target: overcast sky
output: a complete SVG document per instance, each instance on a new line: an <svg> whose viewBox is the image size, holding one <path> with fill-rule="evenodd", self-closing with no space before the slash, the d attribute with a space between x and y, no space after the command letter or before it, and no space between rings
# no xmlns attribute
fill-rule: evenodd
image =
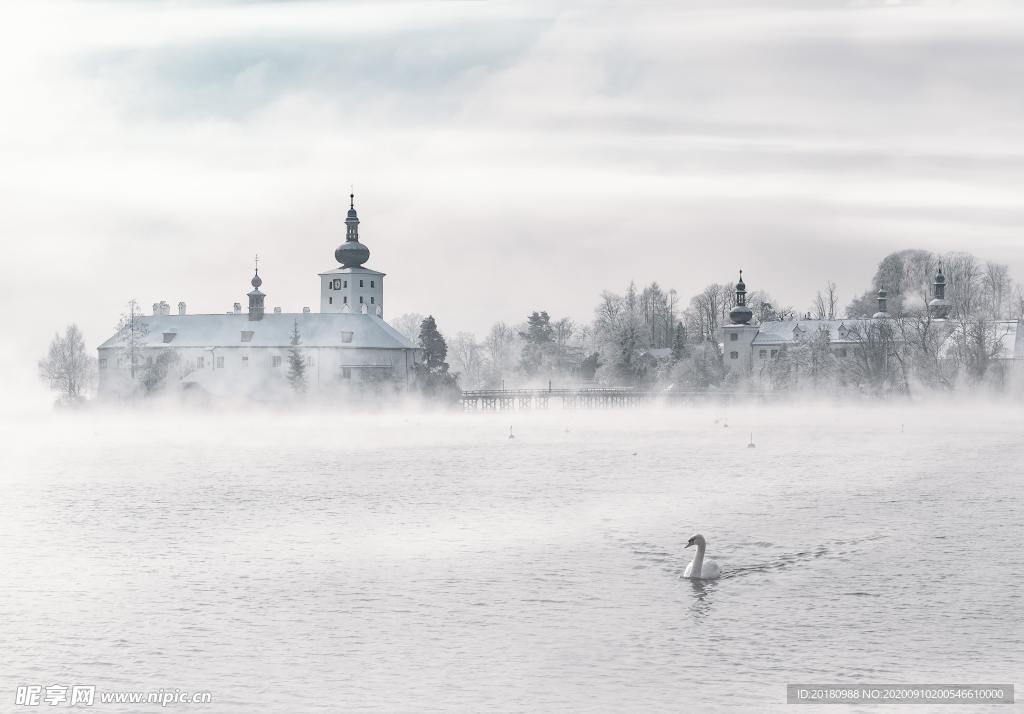
<svg viewBox="0 0 1024 714"><path fill-rule="evenodd" d="M877 261L894 249L966 250L1008 264L1024 280L1024 3L670 0L660 1L263 2L31 1L0 9L0 71L4 92L0 146L0 234L5 245L0 293L5 329L0 361L10 377L30 374L54 330L79 322L91 348L110 335L126 300L188 302L190 312L222 312L244 297L258 252L268 305L294 311L318 304L318 272L334 267L350 185L354 185L371 267L386 272L386 318L410 311L434 314L445 332L484 331L494 320L518 321L534 308L589 321L600 290L655 280L688 298L709 282L729 279L742 266L749 285L805 310L827 278L838 282L842 303L867 286Z"/></svg>

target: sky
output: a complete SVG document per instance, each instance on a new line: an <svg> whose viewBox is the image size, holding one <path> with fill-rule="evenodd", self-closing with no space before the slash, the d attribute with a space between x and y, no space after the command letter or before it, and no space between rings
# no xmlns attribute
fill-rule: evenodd
<svg viewBox="0 0 1024 714"><path fill-rule="evenodd" d="M188 2L32 0L0 9L0 85L5 93L0 136L0 235L4 248L0 300L5 328L0 364L9 382L30 380L52 334L75 321L93 348L112 333L127 300L186 302L190 312L222 312L245 300L257 252L269 307L318 309L319 272L332 268L352 187L372 268L386 272L385 318L411 312L434 314L444 332L485 332L494 321L520 322L533 309L589 321L600 292L655 280L687 300L708 283L732 279L741 267L750 290L768 290L778 302L806 310L825 281L836 281L842 305L865 288L883 255L897 249L964 250L1007 264L1024 280L1024 3L675 0L553 0Z"/></svg>

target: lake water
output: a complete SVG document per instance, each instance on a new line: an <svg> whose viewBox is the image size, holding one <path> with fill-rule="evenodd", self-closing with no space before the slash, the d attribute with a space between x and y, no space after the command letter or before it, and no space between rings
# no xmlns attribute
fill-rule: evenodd
<svg viewBox="0 0 1024 714"><path fill-rule="evenodd" d="M812 406L484 415L277 414L260 409L240 414L45 415L4 421L0 507L0 710L35 710L13 705L17 685L94 684L100 690L209 690L211 705L95 705L95 711L696 711L785 710L785 683L1024 683L1024 438L1024 411L1003 407L829 408ZM683 546L699 530L725 572L721 580L698 585L681 577L691 555Z"/></svg>

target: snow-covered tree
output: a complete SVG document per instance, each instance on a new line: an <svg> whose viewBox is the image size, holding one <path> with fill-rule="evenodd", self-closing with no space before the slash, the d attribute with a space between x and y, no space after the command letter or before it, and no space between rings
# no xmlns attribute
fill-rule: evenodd
<svg viewBox="0 0 1024 714"><path fill-rule="evenodd" d="M417 364L417 380L420 388L425 395L446 399L453 398L458 393L457 377L449 372L449 365L446 361L447 351L447 344L437 327L436 321L431 315L421 322L419 337L419 345L422 350L422 361Z"/></svg>
<svg viewBox="0 0 1024 714"><path fill-rule="evenodd" d="M47 357L38 362L40 378L66 399L78 399L87 391L95 375L95 360L87 353L83 337L77 325L72 324L67 327L63 336L56 334L50 344Z"/></svg>
<svg viewBox="0 0 1024 714"><path fill-rule="evenodd" d="M294 392L299 393L304 392L306 388L305 373L306 367L305 358L300 347L301 343L301 336L297 319L293 322L293 328L290 339L290 346L288 354L288 372L287 377L290 385Z"/></svg>
<svg viewBox="0 0 1024 714"><path fill-rule="evenodd" d="M145 338L148 333L147 325L141 320L141 311L136 299L130 299L127 304L127 311L123 314L117 327L116 340L118 359L127 364L132 384L135 385L140 376L140 369L144 363L143 350Z"/></svg>

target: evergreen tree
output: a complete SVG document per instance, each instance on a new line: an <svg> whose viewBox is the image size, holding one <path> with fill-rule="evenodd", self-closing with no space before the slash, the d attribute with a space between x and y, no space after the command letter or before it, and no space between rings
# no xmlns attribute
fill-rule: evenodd
<svg viewBox="0 0 1024 714"><path fill-rule="evenodd" d="M672 359L677 362L686 356L686 332L681 320L676 327L672 345Z"/></svg>
<svg viewBox="0 0 1024 714"><path fill-rule="evenodd" d="M288 374L288 380L293 390L297 393L304 392L306 388L305 375L305 359L300 348L301 342L301 338L297 318L294 322L290 342L291 346L288 353L288 361L289 365Z"/></svg>
<svg viewBox="0 0 1024 714"><path fill-rule="evenodd" d="M555 329L552 325L549 314L545 311L540 312L534 311L527 319L527 330L518 334L524 343L521 355L520 368L525 375L532 376L542 371L546 363L551 363L550 357L555 350Z"/></svg>
<svg viewBox="0 0 1024 714"><path fill-rule="evenodd" d="M458 392L456 376L449 373L449 365L445 360L447 353L447 345L445 339L438 330L436 322L433 316L427 316L420 325L419 344L422 351L422 359L416 366L416 373L420 387L424 393L431 396L450 397Z"/></svg>

